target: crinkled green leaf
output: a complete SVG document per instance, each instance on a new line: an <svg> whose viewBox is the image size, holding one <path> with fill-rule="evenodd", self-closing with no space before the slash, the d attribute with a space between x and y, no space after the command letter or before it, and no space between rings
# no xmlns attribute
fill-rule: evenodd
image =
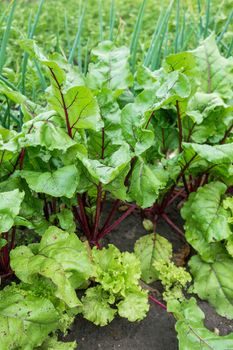
<svg viewBox="0 0 233 350"><path fill-rule="evenodd" d="M77 169L74 165L71 165L60 168L53 172L42 172L30 171L24 170L20 172L20 176L24 178L27 182L31 190L41 193L45 193L55 197L60 197L65 196L63 197L71 198L74 194L76 190L78 184L79 178L79 173Z"/></svg>
<svg viewBox="0 0 233 350"><path fill-rule="evenodd" d="M12 191L6 192L1 192L0 195L0 232L6 232L13 226L14 222L14 220L19 213L21 204L23 200L24 196L24 192L21 192L17 189Z"/></svg>
<svg viewBox="0 0 233 350"><path fill-rule="evenodd" d="M160 108L171 103L176 104L176 101L183 101L188 98L191 93L191 85L189 81L189 78L184 74L178 71L174 71L172 72L164 75L160 82L160 87L156 91L156 100L153 106L154 111L155 110Z"/></svg>
<svg viewBox="0 0 233 350"><path fill-rule="evenodd" d="M167 302L172 299L183 300L184 298L182 289L185 288L188 282L191 282L192 279L190 274L184 269L186 268L176 266L173 261L167 261L162 259L160 260L155 260L153 264L154 267L157 271L160 280L165 290L163 293L163 299Z"/></svg>
<svg viewBox="0 0 233 350"><path fill-rule="evenodd" d="M150 94L146 90L136 97L135 102L126 105L123 109L121 115L122 132L125 139L137 156L138 156L144 152L153 145L154 139L154 134L152 130L147 130L146 125L151 114L150 110L151 104Z"/></svg>
<svg viewBox="0 0 233 350"><path fill-rule="evenodd" d="M112 194L110 195L118 199L125 201L128 200L127 190L128 190L127 186L125 184L126 177L130 170L130 164L128 164L119 174L119 175L110 182L102 187L104 188L102 189L106 190Z"/></svg>
<svg viewBox="0 0 233 350"><path fill-rule="evenodd" d="M11 265L18 277L25 283L34 284L34 276L40 275L49 279L53 282L56 287L55 295L66 303L70 307L74 307L80 304L80 302L76 295L74 288L86 281L93 273L93 268L85 246L81 243L75 234L69 234L55 227L50 227L44 234L38 247L38 251L35 255L29 247L23 246L18 247L11 252Z"/></svg>
<svg viewBox="0 0 233 350"><path fill-rule="evenodd" d="M217 165L220 164L229 164L232 162L233 156L233 148L231 143L223 145L211 146L207 144L202 144L204 145L192 143L183 143L182 145L186 155L188 159L192 157L195 153L196 154L200 157L209 162Z"/></svg>
<svg viewBox="0 0 233 350"><path fill-rule="evenodd" d="M150 207L158 198L160 190L165 187L168 179L168 174L165 170L161 165L156 165L150 164L140 157L139 157L135 164L130 181L129 195L140 207L145 208Z"/></svg>
<svg viewBox="0 0 233 350"><path fill-rule="evenodd" d="M72 66L68 64L66 60L59 54L55 53L50 57L46 57L45 55L36 44L34 40L26 39L20 41L21 47L26 51L33 57L40 61L42 65L46 66L50 69L52 69L57 78L58 82L62 86L65 91L70 88L74 86L81 86L85 85L84 80L79 71L77 67ZM56 86L54 79L51 74L51 82Z"/></svg>
<svg viewBox="0 0 233 350"><path fill-rule="evenodd" d="M219 336L205 328L204 323L204 319L205 315L197 305L196 300L192 298L181 303L177 301L170 302L168 306L168 311L173 313L177 319L176 328L177 334L178 332L179 348L181 350L222 350L231 349L233 342L233 333L226 336Z"/></svg>
<svg viewBox="0 0 233 350"><path fill-rule="evenodd" d="M198 255L192 257L189 263L190 268L192 274L194 278L194 284L192 290L197 293L200 298L208 301L216 310L220 315L228 318L233 320L233 288L232 284L233 264L233 259L227 255L222 254L217 256L215 261L211 263L204 262Z"/></svg>
<svg viewBox="0 0 233 350"><path fill-rule="evenodd" d="M202 255L202 252L205 252L205 248L203 245L203 240L208 243L220 241L229 237L232 233L228 220L230 213L223 207L222 200L227 188L226 185L220 182L211 182L203 187L199 188L197 192L191 193L188 200L184 205L181 211L182 216L186 221L185 223L186 237L189 243Z"/></svg>
<svg viewBox="0 0 233 350"><path fill-rule="evenodd" d="M71 233L71 232L75 232L76 228L72 211L69 209L65 208L61 210L57 215L61 228Z"/></svg>
<svg viewBox="0 0 233 350"><path fill-rule="evenodd" d="M40 350L73 350L77 349L77 345L76 341L72 342L62 342L58 341L56 337L52 337L52 338L47 339L40 348Z"/></svg>
<svg viewBox="0 0 233 350"><path fill-rule="evenodd" d="M113 320L117 310L110 307L109 302L108 304L109 298L109 297L107 293L100 287L102 286L95 286L97 287L90 288L86 291L85 295L82 299L82 313L84 317L95 324L100 326L104 326L106 325Z"/></svg>
<svg viewBox="0 0 233 350"><path fill-rule="evenodd" d="M142 278L146 283L150 283L157 280L159 277L159 273L153 264L157 261L169 262L172 256L172 246L168 240L158 234L152 234L147 234L136 241L134 249L136 255L139 259L141 264Z"/></svg>
<svg viewBox="0 0 233 350"><path fill-rule="evenodd" d="M54 306L48 299L35 295L29 291L24 291L10 286L0 292L0 346L1 350L19 349L26 350L32 350L36 347L41 345L48 335L58 327L59 315Z"/></svg>
<svg viewBox="0 0 233 350"><path fill-rule="evenodd" d="M93 257L93 261L96 266L96 281L101 283L103 289L111 293L115 294L119 294L125 296L126 290L138 285L138 281L141 275L140 265L139 261L134 254L127 253L121 253L114 245L109 245L107 249L97 250L95 247L92 251Z"/></svg>
<svg viewBox="0 0 233 350"><path fill-rule="evenodd" d="M180 71L184 74L190 76L194 75L194 70L196 63L195 55L191 52L180 52L178 53L169 55L165 58L164 63L163 65L166 71L169 72L176 71L176 70Z"/></svg>
<svg viewBox="0 0 233 350"><path fill-rule="evenodd" d="M131 322L133 322L141 320L146 317L147 312L149 311L148 296L147 292L143 290L137 290L139 291L134 291L131 293L129 292L124 299L117 304L119 316L126 318Z"/></svg>
<svg viewBox="0 0 233 350"><path fill-rule="evenodd" d="M152 89L160 84L157 83L160 76L160 71L152 71L147 67L139 65L137 68L136 76L136 80L137 84L136 87L139 89L143 89L147 90Z"/></svg>
<svg viewBox="0 0 233 350"><path fill-rule="evenodd" d="M24 124L22 131L25 132L25 136L20 139L20 145L23 147L35 147L37 146L44 147L48 150L52 151L56 149L65 152L76 143L68 136L68 134L63 129L58 126L56 126L54 122L49 119L49 117L53 116L55 112L51 111L43 115L42 114L43 118L39 116L31 121Z"/></svg>
<svg viewBox="0 0 233 350"><path fill-rule="evenodd" d="M107 184L114 180L129 163L131 158L130 156L129 147L125 142L122 146L116 146L112 154L104 159L92 159L88 158L87 152L84 148L80 148L80 150L77 154L77 156L83 164L87 169L96 182L100 182L104 183L102 184Z"/></svg>
<svg viewBox="0 0 233 350"><path fill-rule="evenodd" d="M133 79L130 69L129 64L129 49L125 47L116 48L112 41L104 41L99 44L96 48L92 50L93 59L96 63L90 63L88 69L87 80L87 84L93 89L100 89L104 87L108 87L112 90L122 90L127 88L132 85Z"/></svg>
<svg viewBox="0 0 233 350"><path fill-rule="evenodd" d="M232 118L230 115L232 108L226 104L220 96L216 93L212 93L210 94L197 92L190 100L187 107L186 115L190 117L193 123L193 127L189 125L189 128L192 128L192 132L191 137L192 141L199 143L203 143L208 141L214 143L218 142L223 138L227 128L230 122L232 122Z"/></svg>
<svg viewBox="0 0 233 350"><path fill-rule="evenodd" d="M63 57L55 53L51 58L52 59L46 57L40 50L33 40L25 40L20 42L24 49L28 51L31 55L37 59L44 65L48 67L50 74L50 78L52 86L52 90L49 97L49 101L53 109L66 121L67 117L74 136L73 130L84 128L98 130L103 126L97 102L90 90L90 89L85 86L84 80L77 67L73 67L65 61Z"/></svg>
<svg viewBox="0 0 233 350"><path fill-rule="evenodd" d="M204 92L209 93L217 92L224 100L228 100L232 99L233 95L231 87L231 84L233 76L233 61L231 57L228 59L221 55L215 40L215 36L213 34L203 41L199 47L192 52L196 59L196 77L199 85L199 89Z"/></svg>

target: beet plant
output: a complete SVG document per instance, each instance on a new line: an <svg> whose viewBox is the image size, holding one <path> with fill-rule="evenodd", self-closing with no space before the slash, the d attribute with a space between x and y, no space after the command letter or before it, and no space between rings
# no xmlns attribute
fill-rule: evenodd
<svg viewBox="0 0 233 350"><path fill-rule="evenodd" d="M149 299L172 312L176 319L180 349L225 349L233 344L233 334L222 337L204 328L203 315L194 298L188 299L187 294L196 294L211 304L220 315L232 319L233 287L231 282L233 274L232 187L232 133L233 127L232 90L233 60L222 57L214 39L212 34L197 49L166 56L160 69L153 71L140 64L133 76L129 63L129 50L125 47L116 48L111 41L102 41L93 51L87 74L81 73L77 66L69 64L64 57L56 53L47 58L33 40L24 40L19 43L32 58L43 67L50 82L44 102L38 105L5 83L0 82L0 91L3 101L10 100L16 112L23 116L22 130L0 128L1 180L0 187L1 275L6 277L14 273L21 282L7 287L0 293L1 301L0 316L5 323L12 322L12 327L22 331L25 336L12 336L10 331L4 339L3 350L16 347L32 349L58 348L57 340L48 336L58 329L65 331L71 323L74 316L79 313L97 325L107 325L117 314L131 321L143 320L148 310L148 284L160 280L164 289L163 298L167 306L150 294ZM144 226L150 231L135 243L134 253L120 252L114 245L104 248L104 238L134 211L141 211ZM174 264L172 244L157 232L157 222L162 219L167 222L183 241L191 258L188 263L190 272ZM184 224L184 230L167 214L170 206L180 209ZM29 235L36 232L36 239L28 245L16 246L16 237ZM36 308L41 309L43 299L45 308L51 309L51 320L37 314ZM35 326L35 337L29 344L28 337ZM80 300L75 293L76 289L85 290ZM18 299L23 308L11 304L11 300ZM76 344L66 344L63 349L75 348ZM0 334L7 333L4 325Z"/></svg>

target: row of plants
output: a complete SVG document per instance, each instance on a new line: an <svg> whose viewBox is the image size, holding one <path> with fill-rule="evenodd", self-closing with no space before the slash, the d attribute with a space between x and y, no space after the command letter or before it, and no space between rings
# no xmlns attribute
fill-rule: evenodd
<svg viewBox="0 0 233 350"><path fill-rule="evenodd" d="M204 316L194 298L186 293L195 294L210 303L221 316L233 319L233 287L231 282L233 271L233 241L232 222L233 210L232 187L233 132L232 93L233 59L221 55L212 34L197 49L167 56L160 69L153 71L139 64L134 75L129 67L130 53L127 47L116 48L111 41L103 41L93 51L87 74L83 74L78 67L68 63L64 57L56 53L47 58L33 40L24 40L19 43L33 60L45 67L50 84L46 91L46 99L37 104L5 82L0 83L1 102L10 109L15 121L9 129L0 127L0 149L1 177L0 190L1 278L17 275L17 282L5 287L0 293L0 341L1 349L76 349L76 343L63 343L57 340L57 329L65 333L78 313L99 326L109 324L117 313L131 321L143 320L149 308L148 298L175 315L180 349L231 349L233 342L233 335L220 336L208 330L203 324ZM149 232L135 243L134 253L122 253L113 245L103 248L104 238L133 212L138 210L142 213L144 225ZM194 252L188 263L189 271L174 264L172 244L157 232L158 217L164 219ZM164 287L163 298L167 306L159 301L144 287L158 279ZM185 222L184 231L169 217L168 208L177 203ZM15 246L20 236L32 238L32 244ZM16 128L20 118L23 122L21 130ZM108 215L103 215L106 207L112 206ZM119 214L118 209L123 203L124 211ZM81 290L81 299L77 297L76 290Z"/></svg>
<svg viewBox="0 0 233 350"><path fill-rule="evenodd" d="M168 55L197 47L201 40L209 35L213 30L216 34L217 42L219 49L226 57L230 56L233 48L232 31L232 22L231 0L226 0L220 4L215 0L199 1L195 2L188 0L166 0L162 4L153 0L133 1L112 0L107 1L97 0L86 2L71 0L68 7L66 1L59 0L59 4L53 0L47 1L43 0L37 1L15 0L10 2L2 1L2 14L0 18L0 79L7 79L18 89L34 101L42 102L44 92L47 86L47 80L43 73L43 67L38 61L28 60L28 55L23 53L18 44L19 39L36 38L37 42L43 46L45 52L58 52L66 56L69 62L78 64L80 69L86 74L92 49L100 42L104 40L114 41L117 46L125 45L129 46L131 55L130 60L131 68L134 72L138 61L153 70L158 69L161 65L162 59ZM51 21L51 12L53 16Z"/></svg>

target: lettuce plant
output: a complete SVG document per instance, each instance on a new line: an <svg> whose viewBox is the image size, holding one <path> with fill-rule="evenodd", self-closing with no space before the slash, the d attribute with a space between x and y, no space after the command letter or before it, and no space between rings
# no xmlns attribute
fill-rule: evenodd
<svg viewBox="0 0 233 350"><path fill-rule="evenodd" d="M0 346L2 350L13 349L62 349L67 350L76 348L76 343L61 343L56 340L57 329L66 333L76 314L82 313L84 317L98 325L103 326L112 321L117 312L121 316L126 318L130 321L140 320L144 318L149 308L147 292L140 287L139 280L141 275L140 262L133 253L122 253L112 244L107 249L99 250L95 248L91 249L86 243L80 241L76 234L66 232L54 226L50 226L43 235L41 241L27 246L19 246L11 251L11 266L21 283L7 286L0 293L0 317L1 321L0 334ZM76 289L85 289L88 288L81 300L76 296Z"/></svg>

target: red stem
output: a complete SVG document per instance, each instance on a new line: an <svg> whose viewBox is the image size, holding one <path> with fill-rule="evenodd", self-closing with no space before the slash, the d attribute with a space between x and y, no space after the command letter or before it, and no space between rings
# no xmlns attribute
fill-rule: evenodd
<svg viewBox="0 0 233 350"><path fill-rule="evenodd" d="M101 208L102 190L102 185L100 181L97 188L97 194L96 207L96 211L94 224L94 228L93 233L91 238L95 240L98 234L98 230L100 219L101 212Z"/></svg>
<svg viewBox="0 0 233 350"><path fill-rule="evenodd" d="M100 232L100 234L104 231L109 224L113 217L119 205L120 201L118 198L117 201L116 199L112 207L111 211L108 216Z"/></svg>
<svg viewBox="0 0 233 350"><path fill-rule="evenodd" d="M174 201L177 197L182 196L182 195L184 191L183 187L182 189L181 189L178 191L177 192L172 198L168 201L167 206L170 206ZM186 194L185 197L186 199Z"/></svg>
<svg viewBox="0 0 233 350"><path fill-rule="evenodd" d="M146 124L145 129L147 129L152 118L154 114L154 111L153 111L150 116Z"/></svg>
<svg viewBox="0 0 233 350"><path fill-rule="evenodd" d="M83 224L79 214L77 206L73 206L72 209L73 207L73 211L76 221L78 221L78 222L81 228L83 225Z"/></svg>
<svg viewBox="0 0 233 350"><path fill-rule="evenodd" d="M0 277L1 279L9 277L13 275L13 271L11 271L7 273L2 275L0 273Z"/></svg>
<svg viewBox="0 0 233 350"><path fill-rule="evenodd" d="M227 130L225 133L224 137L223 138L220 142L220 144L224 144L227 138L230 134L233 128L233 123Z"/></svg>
<svg viewBox="0 0 233 350"><path fill-rule="evenodd" d="M174 185L172 186L168 192L164 197L160 207L160 211L163 212L164 210L171 198L171 194L172 195L175 188L180 179L181 178L182 178L185 173L185 172L188 168L191 163L197 155L196 152L193 157L189 160L181 170L176 180Z"/></svg>
<svg viewBox="0 0 233 350"><path fill-rule="evenodd" d="M185 190L187 194L188 196L190 192L188 186L185 176L184 174L182 177L182 178Z"/></svg>
<svg viewBox="0 0 233 350"><path fill-rule="evenodd" d="M128 216L134 211L137 206L135 205L133 205L129 207L125 213L116 220L113 224L109 226L102 232L98 235L97 239L99 240L101 239L108 234L113 230Z"/></svg>
<svg viewBox="0 0 233 350"><path fill-rule="evenodd" d="M23 168L24 159L26 151L24 147L21 151L19 158L19 169L22 170Z"/></svg>
<svg viewBox="0 0 233 350"><path fill-rule="evenodd" d="M12 229L11 239L10 250L14 249L15 245L16 230L16 229L15 225Z"/></svg>
<svg viewBox="0 0 233 350"><path fill-rule="evenodd" d="M173 229L184 239L184 235L183 231L179 229L167 215L166 213L162 213L162 215L161 215L163 219L167 222L169 226Z"/></svg>
<svg viewBox="0 0 233 350"><path fill-rule="evenodd" d="M154 296L150 295L148 296L149 300L150 300L156 304L158 305L165 310L167 310L167 308L164 304L157 300Z"/></svg>
<svg viewBox="0 0 233 350"><path fill-rule="evenodd" d="M83 203L83 202L82 198L80 194L78 194L77 199L78 199L78 203L80 210L80 215L82 223L82 228L84 231L84 233L87 237L90 242L91 238L91 235L89 226L86 215L85 210Z"/></svg>

